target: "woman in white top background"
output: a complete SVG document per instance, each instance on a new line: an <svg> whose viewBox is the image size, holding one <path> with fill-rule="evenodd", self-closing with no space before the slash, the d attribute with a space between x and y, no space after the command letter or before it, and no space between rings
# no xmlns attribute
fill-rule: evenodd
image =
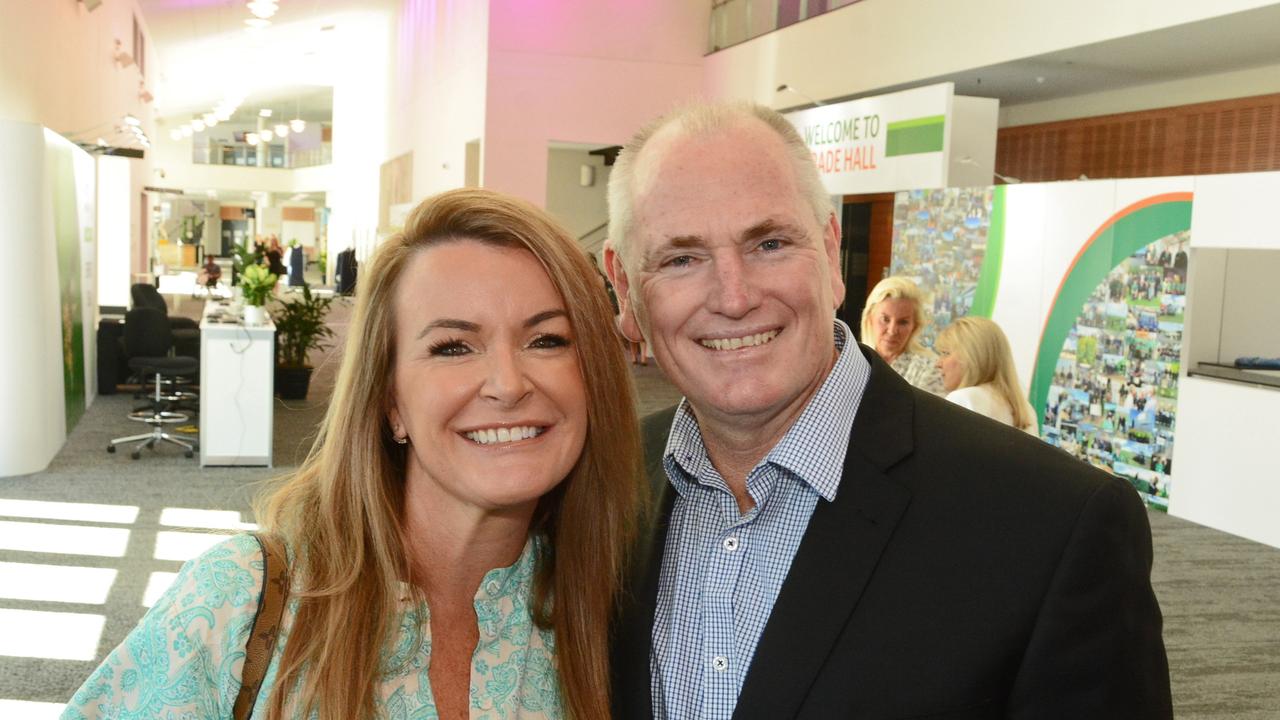
<svg viewBox="0 0 1280 720"><path fill-rule="evenodd" d="M916 284L906 277L892 276L883 279L874 287L868 298L861 317L861 342L876 350L882 359L912 385L937 395L945 393L936 363L936 356L919 343L919 335L927 324L924 294Z"/></svg>
<svg viewBox="0 0 1280 720"><path fill-rule="evenodd" d="M989 319L969 316L958 319L941 331L935 343L939 356L937 363L949 401L1034 435L1038 434L1035 413L1021 390L1007 338L998 325Z"/></svg>

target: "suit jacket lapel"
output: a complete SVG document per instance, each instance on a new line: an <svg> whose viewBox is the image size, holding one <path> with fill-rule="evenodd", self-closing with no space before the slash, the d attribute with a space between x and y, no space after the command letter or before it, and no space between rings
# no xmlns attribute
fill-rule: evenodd
<svg viewBox="0 0 1280 720"><path fill-rule="evenodd" d="M855 609L910 499L910 491L884 474L889 467L911 452L913 403L911 387L872 352L867 352L873 370L855 418L840 487L833 502L819 501L759 643L733 716L737 720L794 717L840 632Z"/></svg>

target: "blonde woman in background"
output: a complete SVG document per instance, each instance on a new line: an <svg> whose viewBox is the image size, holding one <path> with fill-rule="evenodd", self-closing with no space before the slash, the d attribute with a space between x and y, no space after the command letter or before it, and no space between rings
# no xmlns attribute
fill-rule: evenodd
<svg viewBox="0 0 1280 720"><path fill-rule="evenodd" d="M892 276L883 279L874 287L868 298L861 317L861 342L871 347L900 375L912 385L937 395L945 393L936 362L936 357L919 343L918 338L926 323L923 293L915 283L903 276Z"/></svg>
<svg viewBox="0 0 1280 720"><path fill-rule="evenodd" d="M258 512L264 530L283 540L289 551L291 591L253 718L341 720L372 718L603 718L609 715L609 626L626 557L645 508L632 382L615 335L613 314L597 273L572 238L539 209L487 190L458 190L430 198L411 213L404 230L379 247L362 278L339 377L320 434L303 466L265 500ZM245 644L263 593L263 552L253 536L238 534L187 564L166 594L75 695L64 718L131 717L229 718L240 685Z"/></svg>
<svg viewBox="0 0 1280 720"><path fill-rule="evenodd" d="M989 319L969 316L957 319L940 333L935 343L939 354L938 367L942 376L947 400L1036 436L1038 431L1034 410L1021 391L1008 341L1000 327Z"/></svg>

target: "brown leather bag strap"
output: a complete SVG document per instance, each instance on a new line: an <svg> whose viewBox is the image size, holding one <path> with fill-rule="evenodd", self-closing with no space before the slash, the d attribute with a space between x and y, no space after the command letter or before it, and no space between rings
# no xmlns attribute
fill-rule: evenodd
<svg viewBox="0 0 1280 720"><path fill-rule="evenodd" d="M233 715L234 720L249 720L257 699L278 639L282 615L289 588L289 577L286 554L280 540L271 534L253 533L263 551L264 581L257 612L245 650L241 687L234 704Z"/></svg>

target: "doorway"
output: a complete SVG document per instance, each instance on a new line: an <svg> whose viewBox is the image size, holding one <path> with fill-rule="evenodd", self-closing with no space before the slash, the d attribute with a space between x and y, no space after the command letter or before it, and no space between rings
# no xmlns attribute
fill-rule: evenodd
<svg viewBox="0 0 1280 720"><path fill-rule="evenodd" d="M836 315L851 327L856 337L860 340L860 320L867 296L875 285L889 274L892 246L894 201L895 193L880 193L844 196L841 217L841 267L846 289L845 300Z"/></svg>

